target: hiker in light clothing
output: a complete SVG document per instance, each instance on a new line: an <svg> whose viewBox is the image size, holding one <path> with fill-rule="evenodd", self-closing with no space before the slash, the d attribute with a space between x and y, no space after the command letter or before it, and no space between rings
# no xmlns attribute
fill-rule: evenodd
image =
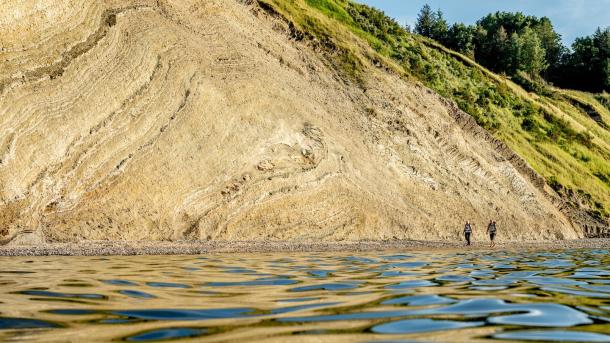
<svg viewBox="0 0 610 343"><path fill-rule="evenodd" d="M472 229L471 225L469 221L467 221L464 228L464 232L465 238L467 243L466 244L468 247L471 243L470 238L472 233Z"/></svg>
<svg viewBox="0 0 610 343"><path fill-rule="evenodd" d="M495 245L494 238L495 240L496 230L496 222L491 220L487 228L487 233L489 234L491 243L490 246L490 247L494 247Z"/></svg>

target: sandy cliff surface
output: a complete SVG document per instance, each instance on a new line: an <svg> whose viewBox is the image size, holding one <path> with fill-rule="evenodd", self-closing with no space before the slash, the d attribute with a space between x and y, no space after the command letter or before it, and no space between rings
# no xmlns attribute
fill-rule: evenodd
<svg viewBox="0 0 610 343"><path fill-rule="evenodd" d="M311 43L291 38L286 23L252 4L230 0L184 1L9 1L0 11L0 240L26 243L40 241L201 239L206 240L298 240L457 239L464 220L475 221L475 236L482 237L486 221L496 218L505 239L548 239L577 238L583 236L555 206L547 186L518 158L447 101L427 89L371 65L362 84L343 78Z"/></svg>

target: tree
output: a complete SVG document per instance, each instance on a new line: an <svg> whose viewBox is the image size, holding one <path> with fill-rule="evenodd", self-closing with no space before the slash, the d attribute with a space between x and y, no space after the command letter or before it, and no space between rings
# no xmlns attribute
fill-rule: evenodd
<svg viewBox="0 0 610 343"><path fill-rule="evenodd" d="M428 4L425 4L420 11L415 26L415 33L428 37L432 37L435 21L435 17L436 17L431 8Z"/></svg>
<svg viewBox="0 0 610 343"><path fill-rule="evenodd" d="M534 69L547 70L546 66L554 66L558 64L565 49L561 43L561 36L554 31L551 21L545 17L539 18L532 16L527 16L522 13L497 12L488 15L477 21L477 33L485 33L474 35L475 55L478 62L496 72L503 72L512 75L525 66L520 65L519 57L516 51L521 51L521 47L517 48L517 42L522 43L526 41L517 39L523 36L527 30L533 30L540 42L540 47L545 50L544 64L538 64ZM531 44L531 33L527 33L528 46L533 48L536 44ZM534 51L530 49L529 52L538 52L538 50Z"/></svg>
<svg viewBox="0 0 610 343"><path fill-rule="evenodd" d="M610 91L610 27L603 30L599 27L593 35L593 40L597 53L593 61L593 67L599 78L598 88Z"/></svg>
<svg viewBox="0 0 610 343"><path fill-rule="evenodd" d="M563 52L565 52L565 48L561 42L561 35L556 32L555 31L551 22L548 17L542 17L537 24L533 28L541 42L541 46L545 49L546 53L545 57L547 64L552 65L556 65L559 61Z"/></svg>
<svg viewBox="0 0 610 343"><path fill-rule="evenodd" d="M444 43L446 39L448 30L448 25L440 10L433 12L430 6L426 3L421 9L416 22L415 28L415 32L421 35L431 38L440 42Z"/></svg>
<svg viewBox="0 0 610 343"><path fill-rule="evenodd" d="M520 38L520 42L518 58L518 69L527 72L530 76L535 77L539 76L541 72L545 70L548 66L545 59L546 57L546 52L542 45L541 41L535 32L531 28L526 28Z"/></svg>
<svg viewBox="0 0 610 343"><path fill-rule="evenodd" d="M472 26L467 26L461 23L456 23L451 26L448 32L447 43L446 45L450 48L466 55L474 59L474 43L475 28Z"/></svg>
<svg viewBox="0 0 610 343"><path fill-rule="evenodd" d="M511 64L511 56L509 56L510 46L509 37L507 32L504 27L505 26L500 25L496 32L493 36L492 45L491 51L495 57L491 65L493 66L492 68L498 71L503 72L507 72Z"/></svg>
<svg viewBox="0 0 610 343"><path fill-rule="evenodd" d="M595 92L606 91L610 91L610 28L602 29L598 28L593 35L585 37L580 37L576 39L572 46L572 52L564 54L561 60L556 72L553 76L553 81L563 87L580 89Z"/></svg>
<svg viewBox="0 0 610 343"><path fill-rule="evenodd" d="M517 33L513 33L510 38L508 51L509 57L509 65L508 69L511 75L515 75L519 71L521 67L521 60L520 60L522 44L522 39Z"/></svg>
<svg viewBox="0 0 610 343"><path fill-rule="evenodd" d="M442 43L445 43L447 39L448 27L447 21L443 17L443 13L439 8L435 14L433 23L432 34L431 38L432 38Z"/></svg>

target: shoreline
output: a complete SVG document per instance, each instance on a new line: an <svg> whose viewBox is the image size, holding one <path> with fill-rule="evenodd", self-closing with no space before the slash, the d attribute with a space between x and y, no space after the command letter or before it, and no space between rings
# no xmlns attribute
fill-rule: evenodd
<svg viewBox="0 0 610 343"><path fill-rule="evenodd" d="M468 247L462 242L400 240L396 241L371 241L337 242L324 243L291 241L191 241L171 242L137 241L126 242L118 241L89 241L74 243L49 243L35 246L31 245L13 246L0 246L0 256L119 256L142 255L193 255L223 253L279 253L292 252L296 253L313 252L359 252L382 251L475 251L522 250L594 249L610 249L610 239L604 237L598 239L589 239L554 241L530 241L498 242L494 248L490 248L488 242L477 242Z"/></svg>

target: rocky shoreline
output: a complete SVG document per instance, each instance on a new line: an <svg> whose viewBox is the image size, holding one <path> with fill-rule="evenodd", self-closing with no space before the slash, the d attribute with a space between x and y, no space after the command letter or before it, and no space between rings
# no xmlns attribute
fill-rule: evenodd
<svg viewBox="0 0 610 343"><path fill-rule="evenodd" d="M190 255L220 253L258 253L303 252L354 252L377 251L432 251L436 250L487 251L491 250L486 242L474 243L470 248L459 242L396 240L394 241L369 241L324 243L314 242L248 241L191 241L169 242L137 241L126 242L106 241L90 241L75 243L51 243L33 246L0 246L0 256L44 256L55 255L78 256L149 255ZM499 242L493 250L546 250L569 249L610 249L610 239L592 239L549 241Z"/></svg>

